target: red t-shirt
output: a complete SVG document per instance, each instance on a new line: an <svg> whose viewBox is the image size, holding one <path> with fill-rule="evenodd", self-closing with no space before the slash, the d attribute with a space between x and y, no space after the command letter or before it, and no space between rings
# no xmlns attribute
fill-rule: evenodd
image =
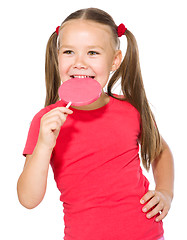
<svg viewBox="0 0 187 240"><path fill-rule="evenodd" d="M54 173L54 177L58 188L61 193L60 199L63 203L64 208L65 240L158 240L163 234L163 226L162 222L156 222L155 217L151 219L146 219L146 214L142 212L142 206L139 199L148 191L149 183L143 174L140 165L138 138L140 134L140 117L139 113L130 103L110 97L109 103L99 109L91 110L81 110L73 109L73 114L69 115L61 129L54 149L51 158L51 165ZM60 101L43 109L35 116L31 124L23 155L32 154L36 144L38 136L40 124L40 120L43 115L54 108L66 105L61 101Z"/></svg>

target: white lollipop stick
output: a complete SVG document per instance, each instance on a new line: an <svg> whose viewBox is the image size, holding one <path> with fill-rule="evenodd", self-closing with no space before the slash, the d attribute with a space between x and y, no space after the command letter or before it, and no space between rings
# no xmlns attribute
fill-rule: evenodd
<svg viewBox="0 0 187 240"><path fill-rule="evenodd" d="M69 108L71 106L72 102L70 101L66 106L66 108Z"/></svg>

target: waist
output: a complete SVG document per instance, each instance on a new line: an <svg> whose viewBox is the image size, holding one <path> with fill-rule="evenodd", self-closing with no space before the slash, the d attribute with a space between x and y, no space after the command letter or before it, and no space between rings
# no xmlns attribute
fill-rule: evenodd
<svg viewBox="0 0 187 240"><path fill-rule="evenodd" d="M154 218L152 219L147 219L145 215L141 209L141 205L137 203L135 205L131 203L131 198L126 199L126 204L117 204L109 206L96 207L88 208L83 211L80 211L72 214L71 212L65 211L64 217L65 225L65 235L67 236L67 240L73 239L80 240L93 240L97 239L102 240L141 240L156 240L163 235L162 222L157 223ZM72 236L72 238L68 238L68 236Z"/></svg>
<svg viewBox="0 0 187 240"><path fill-rule="evenodd" d="M70 212L84 210L94 207L114 207L120 204L126 206L130 200L130 202L133 207L137 204L139 205L139 199L148 191L149 183L146 177L142 174L141 170L137 171L132 171L126 172L122 171L114 172L110 174L97 175L93 176L93 174L84 174L86 175L81 177L77 176L75 178L74 183L70 184L67 188L62 190L60 200L65 203L65 209ZM64 180L65 183L65 177Z"/></svg>

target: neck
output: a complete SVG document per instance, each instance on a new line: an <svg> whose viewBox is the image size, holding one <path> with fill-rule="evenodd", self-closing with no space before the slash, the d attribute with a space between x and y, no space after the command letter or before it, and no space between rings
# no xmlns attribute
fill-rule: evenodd
<svg viewBox="0 0 187 240"><path fill-rule="evenodd" d="M71 106L72 108L80 110L92 110L97 109L104 106L105 105L109 102L110 98L107 94L103 92L103 89L102 92L100 96L97 100L90 104L82 106L76 107L78 106Z"/></svg>

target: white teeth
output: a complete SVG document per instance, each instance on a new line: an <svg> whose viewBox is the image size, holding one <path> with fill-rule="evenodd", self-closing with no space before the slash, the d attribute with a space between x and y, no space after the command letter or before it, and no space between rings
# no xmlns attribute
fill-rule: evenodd
<svg viewBox="0 0 187 240"><path fill-rule="evenodd" d="M88 76L73 76L76 78L86 78Z"/></svg>
<svg viewBox="0 0 187 240"><path fill-rule="evenodd" d="M73 78L95 78L92 76L84 76L74 75Z"/></svg>

